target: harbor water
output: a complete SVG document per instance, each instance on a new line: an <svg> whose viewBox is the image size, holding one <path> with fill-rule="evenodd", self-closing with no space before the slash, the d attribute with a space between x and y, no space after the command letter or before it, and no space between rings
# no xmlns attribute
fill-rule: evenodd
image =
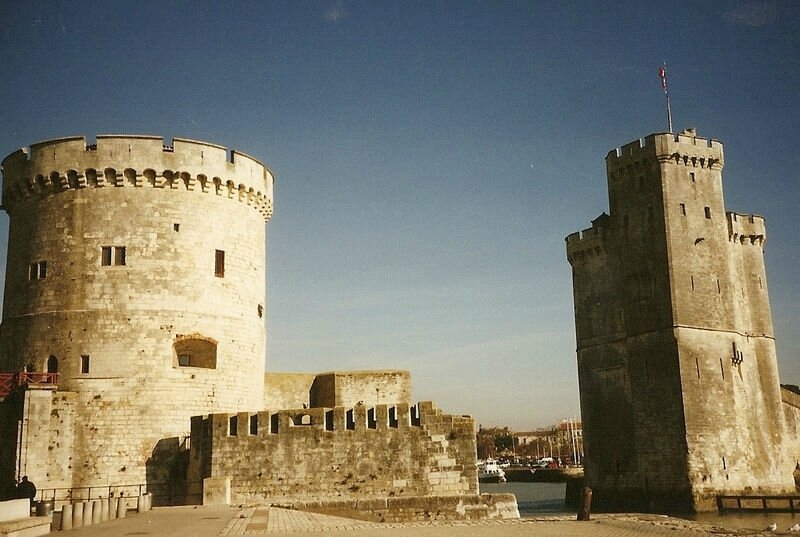
<svg viewBox="0 0 800 537"><path fill-rule="evenodd" d="M532 517L542 515L557 515L574 514L574 510L567 510L564 502L566 483L526 482L508 482L495 484L487 483L480 483L480 493L511 493L516 495L521 518Z"/></svg>
<svg viewBox="0 0 800 537"><path fill-rule="evenodd" d="M521 518L528 518L540 516L553 516L576 515L576 510L565 507L564 500L566 485L562 483L520 482L509 482L497 484L480 483L480 493L513 493L517 498ZM723 515L716 513L701 513L696 515L678 514L671 515L677 517L732 529L744 529L756 531L762 530L772 523L777 524L779 532L785 532L793 525L800 522L800 514L784 513L727 513Z"/></svg>

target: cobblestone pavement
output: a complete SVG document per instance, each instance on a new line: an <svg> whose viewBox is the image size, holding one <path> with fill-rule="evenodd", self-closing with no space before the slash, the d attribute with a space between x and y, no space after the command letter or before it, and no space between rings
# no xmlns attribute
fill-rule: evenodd
<svg viewBox="0 0 800 537"><path fill-rule="evenodd" d="M670 517L649 515L594 515L590 522L578 522L572 517L549 517L508 520L398 523L384 524L271 507L248 507L244 508L203 506L158 508L141 514L130 514L125 518L61 533L66 537L256 537L284 537L324 532L326 536L371 537L657 537L665 536L710 537L749 537L763 535L800 535L781 528L776 532L758 532L729 529Z"/></svg>
<svg viewBox="0 0 800 537"><path fill-rule="evenodd" d="M578 522L572 517L555 517L500 520L445 522L373 523L326 515L269 507L250 507L242 510L220 534L221 537L244 536L271 536L278 537L323 532L327 535L346 535L356 537L403 536L437 537L470 537L474 536L503 537L632 537L687 536L691 537L728 536L753 536L762 534L757 532L726 529L670 517L646 515L600 515L588 522ZM775 532L768 535L775 535L781 532Z"/></svg>

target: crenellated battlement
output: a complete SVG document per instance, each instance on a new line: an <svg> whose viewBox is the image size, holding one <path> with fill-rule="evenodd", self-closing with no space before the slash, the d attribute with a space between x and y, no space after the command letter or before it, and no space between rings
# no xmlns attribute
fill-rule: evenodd
<svg viewBox="0 0 800 537"><path fill-rule="evenodd" d="M581 261L590 257L601 255L605 249L605 234L608 223L609 216L604 213L592 222L592 227L571 234L566 237L567 258L571 265L576 262Z"/></svg>
<svg viewBox="0 0 800 537"><path fill-rule="evenodd" d="M468 416L445 414L431 402L421 402L413 406L406 403L325 407L196 416L192 418L189 474L198 479L222 477L230 480L231 496L235 502L252 502L268 498L272 501L318 501L330 498L368 500L379 498L414 496L454 496L478 492L475 426L474 420Z"/></svg>
<svg viewBox="0 0 800 537"><path fill-rule="evenodd" d="M723 144L717 140L697 137L695 129L687 129L680 133L655 133L612 150L606 156L607 170L613 170L629 166L646 158L656 157L660 163L673 161L677 164L691 167L708 168L720 171L724 165Z"/></svg>
<svg viewBox="0 0 800 537"><path fill-rule="evenodd" d="M200 418L211 423L214 437L233 436L252 436L306 434L302 431L335 432L398 429L407 429L411 427L421 427L435 421L441 421L445 415L431 402L421 402L416 405L402 404L381 404L373 406L359 405L348 407L288 409L273 411L244 412L233 414L223 413L204 416Z"/></svg>
<svg viewBox="0 0 800 537"><path fill-rule="evenodd" d="M728 229L728 237L731 242L742 244L752 244L763 248L766 240L766 230L764 218L758 215L746 214L747 215L731 212L726 213Z"/></svg>
<svg viewBox="0 0 800 537"><path fill-rule="evenodd" d="M211 193L251 205L260 212L266 221L272 214L274 176L266 166L249 155L206 142L175 138L170 146L160 136L102 135L97 137L97 143L88 145L84 137L70 137L44 141L19 150L9 155L2 161L3 181L2 199L5 210L12 210L17 201L34 197L43 197L74 189L114 187L119 188L153 187Z"/></svg>

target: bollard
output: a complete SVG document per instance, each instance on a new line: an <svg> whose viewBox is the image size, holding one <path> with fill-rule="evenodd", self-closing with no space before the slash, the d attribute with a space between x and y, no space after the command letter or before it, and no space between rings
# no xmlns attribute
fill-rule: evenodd
<svg viewBox="0 0 800 537"><path fill-rule="evenodd" d="M101 498L100 502L101 512L101 523L109 520L109 498Z"/></svg>
<svg viewBox="0 0 800 537"><path fill-rule="evenodd" d="M588 487L584 487L582 495L581 510L578 514L577 519L579 521L590 521L590 515L592 496L592 490Z"/></svg>
<svg viewBox="0 0 800 537"><path fill-rule="evenodd" d="M125 518L125 517L127 513L127 503L126 498L122 497L120 497L118 503L117 514L117 518Z"/></svg>
<svg viewBox="0 0 800 537"><path fill-rule="evenodd" d="M93 505L91 500L87 500L86 502L83 502L83 524L86 526L91 525L93 521Z"/></svg>
<svg viewBox="0 0 800 537"><path fill-rule="evenodd" d="M102 515L101 500L94 500L92 503L92 524L98 524L102 522Z"/></svg>
<svg viewBox="0 0 800 537"><path fill-rule="evenodd" d="M109 510L108 512L109 520L113 520L117 518L117 513L119 498L109 498Z"/></svg>
<svg viewBox="0 0 800 537"><path fill-rule="evenodd" d="M61 525L61 531L65 531L73 529L73 508L72 504L66 504L62 506Z"/></svg>
<svg viewBox="0 0 800 537"><path fill-rule="evenodd" d="M73 505L73 528L77 529L83 527L83 502L78 502Z"/></svg>
<svg viewBox="0 0 800 537"><path fill-rule="evenodd" d="M138 513L142 513L146 510L145 503L145 497L144 495L140 493L138 497L137 504L137 511Z"/></svg>

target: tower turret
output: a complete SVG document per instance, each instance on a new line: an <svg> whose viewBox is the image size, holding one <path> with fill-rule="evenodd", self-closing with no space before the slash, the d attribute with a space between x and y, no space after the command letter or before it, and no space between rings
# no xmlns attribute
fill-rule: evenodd
<svg viewBox="0 0 800 537"><path fill-rule="evenodd" d="M40 488L142 482L153 477L147 463L160 441L172 437L176 443L188 435L191 415L262 406L265 341L265 223L272 214L273 174L253 157L204 142L175 138L171 146L154 136L98 136L96 144L88 145L82 136L46 141L15 152L3 160L3 209L9 214L10 222L3 319L0 329L0 371L28 370L58 372L57 391L48 395L46 423L24 422L19 441L27 445L15 463L17 473L27 473Z"/></svg>
<svg viewBox="0 0 800 537"><path fill-rule="evenodd" d="M679 134L654 134L611 151L606 158L610 212L594 221L592 229L567 237L567 254L573 273L579 380L586 447L586 475L598 501L610 505L704 510L713 508L717 493L756 490L779 492L793 490L792 467L781 444L784 429L775 350L763 258L764 222L760 216L725 213L722 188L723 148L718 141L701 138L691 128Z"/></svg>

